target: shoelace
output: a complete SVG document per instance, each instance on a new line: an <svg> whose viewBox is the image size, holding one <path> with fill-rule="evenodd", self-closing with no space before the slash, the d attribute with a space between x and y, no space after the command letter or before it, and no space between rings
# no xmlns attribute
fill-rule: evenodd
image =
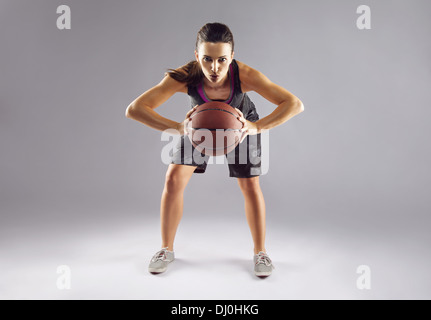
<svg viewBox="0 0 431 320"><path fill-rule="evenodd" d="M166 258L166 252L168 248L166 247L167 248L163 248L154 255L152 259L152 262L155 262L159 260L164 261Z"/></svg>
<svg viewBox="0 0 431 320"><path fill-rule="evenodd" d="M257 262L256 260L256 265L259 264L265 264L267 266L273 266L271 267L275 268L271 260L267 254L261 251L261 252L258 253Z"/></svg>

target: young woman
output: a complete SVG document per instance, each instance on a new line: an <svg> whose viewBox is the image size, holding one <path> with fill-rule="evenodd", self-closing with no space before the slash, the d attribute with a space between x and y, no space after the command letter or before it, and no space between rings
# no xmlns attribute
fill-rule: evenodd
<svg viewBox="0 0 431 320"><path fill-rule="evenodd" d="M203 163L196 163L192 156L195 150L188 138L184 138L192 113L197 106L209 101L222 101L237 109L241 116L237 118L243 123L242 136L239 144L233 152L240 148L243 144L247 144L247 163L235 161L229 164L229 177L236 177L245 200L245 212L254 243L254 271L257 276L263 277L271 275L273 266L265 248L265 202L259 183L260 167L260 139L260 135L263 130L268 130L280 125L304 110L302 102L290 92L272 82L260 72L241 62L234 59L234 43L233 36L228 26L220 23L208 23L199 30L194 53L196 59L177 69L170 69L160 83L142 94L129 105L126 111L126 117L136 120L152 128L162 131L169 129L176 129L181 138L178 151L173 154L171 163L167 170L165 184L161 200L161 223L162 249L155 254L150 262L149 269L150 273L160 273L166 271L168 264L174 260L174 239L183 211L183 193L193 173L204 173L207 165L208 155ZM192 109L186 114L185 120L179 123L163 117L153 110L158 107L177 92L181 92L190 95ZM245 92L256 92L278 107L269 115L260 119L255 107ZM193 152L183 152L190 148Z"/></svg>

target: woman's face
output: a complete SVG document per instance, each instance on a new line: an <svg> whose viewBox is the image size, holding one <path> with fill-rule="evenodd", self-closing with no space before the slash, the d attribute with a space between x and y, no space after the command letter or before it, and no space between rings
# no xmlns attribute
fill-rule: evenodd
<svg viewBox="0 0 431 320"><path fill-rule="evenodd" d="M222 84L227 78L230 63L232 62L234 54L231 50L231 45L228 43L224 43L220 42L216 43L204 42L200 44L197 52L195 51L196 60L198 61L206 78L213 84Z"/></svg>

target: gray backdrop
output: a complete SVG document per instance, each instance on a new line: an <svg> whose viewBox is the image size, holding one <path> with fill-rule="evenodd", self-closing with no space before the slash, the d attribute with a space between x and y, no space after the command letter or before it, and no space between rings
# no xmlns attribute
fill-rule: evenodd
<svg viewBox="0 0 431 320"><path fill-rule="evenodd" d="M233 298L274 299L297 298L431 298L429 214L430 210L430 87L431 81L430 2L390 0L227 1L169 0L157 1L0 0L0 143L1 151L0 174L0 266L0 298ZM192 59L197 30L207 22L226 22L235 36L235 58L253 67L300 98L306 107L303 113L269 132L269 172L260 178L267 214L267 248L277 268L267 282L257 282L251 274L252 243L244 216L244 200L235 179L228 177L228 165L208 165L205 175L194 174L185 192L184 217L178 232L176 247L178 259L165 276L155 277L146 272L147 262L160 245L159 222L160 199L167 167L161 160L161 133L123 116L128 103L161 80L166 69L179 67ZM182 121L191 104L187 95L177 94L155 111L173 120ZM72 289L58 290L56 267L65 264L72 269ZM371 30L358 30L356 8L363 3L371 7ZM57 7L64 4L71 7L71 30L56 29ZM357 289L358 265L368 265L372 273L371 290ZM255 93L249 93L262 119L276 107ZM159 286L186 283L193 268L195 284L162 293ZM238 271L234 285L228 275Z"/></svg>

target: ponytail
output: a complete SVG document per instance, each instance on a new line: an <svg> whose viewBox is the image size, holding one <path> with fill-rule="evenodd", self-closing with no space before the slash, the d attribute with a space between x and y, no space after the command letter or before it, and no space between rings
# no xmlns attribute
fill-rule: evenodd
<svg viewBox="0 0 431 320"><path fill-rule="evenodd" d="M173 69L167 69L170 71L166 73L172 78L180 82L187 83L188 86L196 86L200 83L204 76L204 75L198 62L194 60L181 67L177 70Z"/></svg>

